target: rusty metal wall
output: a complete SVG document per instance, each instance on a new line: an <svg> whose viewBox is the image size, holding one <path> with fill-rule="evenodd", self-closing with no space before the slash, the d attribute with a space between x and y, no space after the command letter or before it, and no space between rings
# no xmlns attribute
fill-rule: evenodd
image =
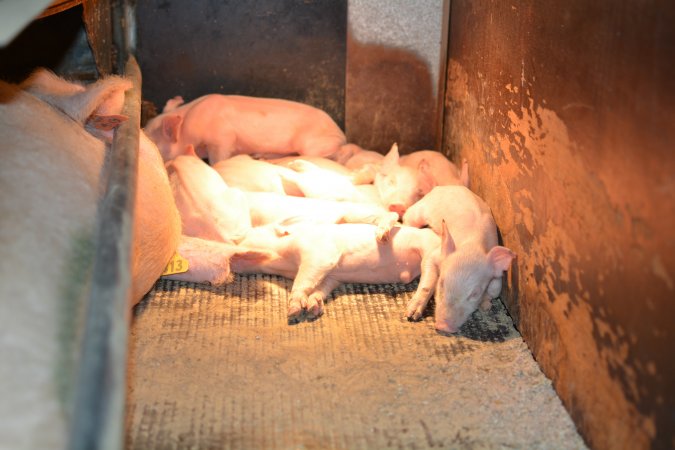
<svg viewBox="0 0 675 450"><path fill-rule="evenodd" d="M209 93L235 94L284 98L310 104L327 111L340 126L344 126L344 99L347 1L262 0L238 2L150 0L137 3L138 45L138 59L143 72L144 98L152 102L160 111L168 99L180 94L187 101Z"/></svg>
<svg viewBox="0 0 675 450"><path fill-rule="evenodd" d="M471 165L473 187L491 205L506 246L519 253L509 281L507 303L536 359L550 378L587 442L595 449L638 448L674 448L675 372L672 346L675 315L675 32L675 4L664 2L598 2L590 0L507 2L457 0L452 2L449 45L444 151L453 157L467 157Z"/></svg>

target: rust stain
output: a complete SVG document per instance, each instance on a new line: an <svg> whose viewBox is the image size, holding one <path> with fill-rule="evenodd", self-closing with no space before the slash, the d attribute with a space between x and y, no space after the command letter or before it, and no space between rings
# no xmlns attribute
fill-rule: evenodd
<svg viewBox="0 0 675 450"><path fill-rule="evenodd" d="M625 240L624 234L628 229L636 241L644 243L653 231L630 207L627 200L638 194L606 174L617 172L591 170L582 149L571 139L566 125L556 112L534 101L526 75L522 74L521 87L508 84L501 86L502 111L491 111L485 105L490 102L482 93L480 73L474 86L470 86L470 77L457 61L451 60L448 67L449 83L446 100L449 151L454 158L467 157L471 165L473 189L491 205L505 245L518 252L521 328L543 369L552 378L561 397L583 430L603 430L604 440L601 447L648 447L656 432L654 416L639 408L648 393L640 384L645 374L657 377L658 371L654 362L646 362L634 356L634 347L640 338L609 317L614 308L610 296L617 289L608 285L628 273L626 249L616 243ZM673 279L660 259L654 256L648 265L654 275L673 290Z"/></svg>

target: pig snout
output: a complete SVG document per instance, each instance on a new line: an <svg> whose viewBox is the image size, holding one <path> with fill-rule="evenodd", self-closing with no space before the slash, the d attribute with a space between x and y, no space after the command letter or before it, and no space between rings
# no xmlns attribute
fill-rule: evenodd
<svg viewBox="0 0 675 450"><path fill-rule="evenodd" d="M459 332L459 327L447 321L441 319L437 319L434 326L437 331L443 334L450 334Z"/></svg>
<svg viewBox="0 0 675 450"><path fill-rule="evenodd" d="M401 218L402 218L406 210L406 206L400 203L393 203L395 204L390 204L388 205L388 209L390 212L394 212L398 214L400 219Z"/></svg>

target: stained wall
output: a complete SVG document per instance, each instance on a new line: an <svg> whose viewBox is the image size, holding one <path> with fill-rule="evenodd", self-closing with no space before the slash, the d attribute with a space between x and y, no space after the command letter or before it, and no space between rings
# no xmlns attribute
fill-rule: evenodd
<svg viewBox="0 0 675 450"><path fill-rule="evenodd" d="M491 205L505 245L518 253L504 296L512 316L545 373L553 380L556 389L589 445L597 449L674 447L675 375L672 343L675 319L675 31L675 4L664 2L600 2L589 0L518 2L454 0L451 7L444 128L444 152L456 161L465 156L471 165L473 188Z"/></svg>

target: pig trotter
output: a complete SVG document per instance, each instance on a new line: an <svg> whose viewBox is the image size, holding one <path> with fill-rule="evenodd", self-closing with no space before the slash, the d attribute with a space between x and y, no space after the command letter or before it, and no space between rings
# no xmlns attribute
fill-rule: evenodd
<svg viewBox="0 0 675 450"><path fill-rule="evenodd" d="M292 297L291 298L287 315L289 323L296 323L300 321L304 312L304 308L299 298Z"/></svg>
<svg viewBox="0 0 675 450"><path fill-rule="evenodd" d="M319 317L323 314L323 298L321 293L315 292L310 295L307 300L307 305L306 312L308 320L315 319Z"/></svg>
<svg viewBox="0 0 675 450"><path fill-rule="evenodd" d="M384 243L388 241L391 229L395 226L398 221L398 214L392 212L388 212L382 217L377 220L376 238L378 242Z"/></svg>
<svg viewBox="0 0 675 450"><path fill-rule="evenodd" d="M492 299L489 295L485 295L480 305L479 304L479 309L484 312L486 312L490 310L492 306Z"/></svg>
<svg viewBox="0 0 675 450"><path fill-rule="evenodd" d="M409 321L417 321L421 320L423 312L426 306L426 303L422 303L414 299L408 302L406 315Z"/></svg>

